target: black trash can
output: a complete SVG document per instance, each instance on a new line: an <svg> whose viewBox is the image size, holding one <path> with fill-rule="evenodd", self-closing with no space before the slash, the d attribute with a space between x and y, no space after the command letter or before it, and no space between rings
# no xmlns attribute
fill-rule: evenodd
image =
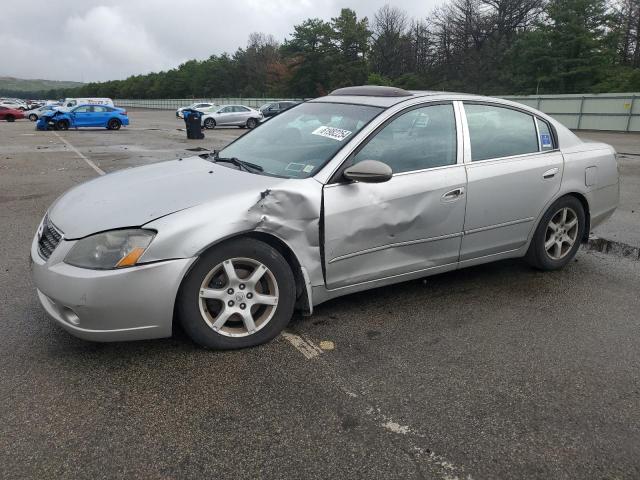
<svg viewBox="0 0 640 480"><path fill-rule="evenodd" d="M204 135L202 132L201 123L202 113L196 110L190 109L184 109L183 113L186 129L188 139L204 139Z"/></svg>

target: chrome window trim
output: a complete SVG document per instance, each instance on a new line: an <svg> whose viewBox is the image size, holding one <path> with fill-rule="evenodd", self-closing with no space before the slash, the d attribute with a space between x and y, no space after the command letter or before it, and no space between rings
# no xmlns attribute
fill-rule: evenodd
<svg viewBox="0 0 640 480"><path fill-rule="evenodd" d="M455 101L458 105L458 111L460 115L464 138L464 163L469 165L472 161L469 129L467 119L466 112L463 101Z"/></svg>
<svg viewBox="0 0 640 480"><path fill-rule="evenodd" d="M461 107L461 102L457 101L453 101L453 105L455 118L456 128L456 137L457 143L456 147L457 151L457 165L464 165L465 154L466 150L465 139L465 127L463 123L464 112L462 112Z"/></svg>

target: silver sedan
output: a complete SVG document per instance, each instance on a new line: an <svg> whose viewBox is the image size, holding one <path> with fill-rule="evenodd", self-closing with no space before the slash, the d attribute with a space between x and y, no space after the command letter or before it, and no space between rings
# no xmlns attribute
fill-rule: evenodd
<svg viewBox="0 0 640 480"><path fill-rule="evenodd" d="M226 105L207 112L201 117L202 126L208 129L212 129L218 126L237 126L241 128L248 128L252 129L256 127L263 118L263 114L259 111L243 105Z"/></svg>
<svg viewBox="0 0 640 480"><path fill-rule="evenodd" d="M89 340L107 341L170 337L174 322L180 322L193 340L208 348L228 349L252 346L272 340L288 323L295 308L310 315L316 305L342 295L502 259L522 257L538 270L556 270L568 264L591 229L612 215L620 199L616 152L607 144L583 142L560 123L535 109L501 99L437 92L409 92L388 87L350 87L294 107L213 154L174 160L108 174L71 189L52 205L39 226L30 251L39 300L52 318L70 333Z"/></svg>

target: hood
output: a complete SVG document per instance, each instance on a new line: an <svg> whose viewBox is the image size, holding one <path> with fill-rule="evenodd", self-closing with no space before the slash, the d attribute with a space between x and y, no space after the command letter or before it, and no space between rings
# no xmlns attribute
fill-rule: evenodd
<svg viewBox="0 0 640 480"><path fill-rule="evenodd" d="M112 229L141 226L160 217L204 203L254 190L258 193L281 183L284 179L254 174L215 164L196 156L178 160L168 161L120 171L96 178L73 188L61 196L49 209L49 218L64 234L66 239L77 239L98 232Z"/></svg>

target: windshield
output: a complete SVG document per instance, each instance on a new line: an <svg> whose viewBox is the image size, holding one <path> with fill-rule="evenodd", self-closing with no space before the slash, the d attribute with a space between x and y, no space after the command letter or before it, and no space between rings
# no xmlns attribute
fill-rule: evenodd
<svg viewBox="0 0 640 480"><path fill-rule="evenodd" d="M348 104L328 103L315 103L311 102L298 105L269 120L250 133L240 138L219 152L220 157L231 157L260 166L266 174L290 178L306 178L316 173L343 146L359 131L384 109L378 107Z"/></svg>

